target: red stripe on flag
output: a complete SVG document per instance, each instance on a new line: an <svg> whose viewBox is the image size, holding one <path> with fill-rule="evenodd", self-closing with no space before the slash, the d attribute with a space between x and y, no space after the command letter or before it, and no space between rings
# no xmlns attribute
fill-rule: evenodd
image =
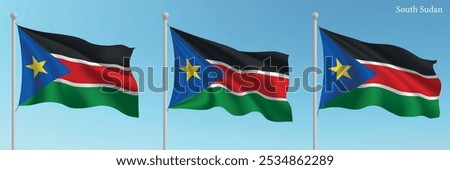
<svg viewBox="0 0 450 170"><path fill-rule="evenodd" d="M378 74L364 83L375 83L382 84L403 92L419 93L428 96L439 96L441 89L441 83L438 78L428 79L418 75L383 66L371 65L364 65Z"/></svg>
<svg viewBox="0 0 450 170"><path fill-rule="evenodd" d="M283 98L285 99L289 84L289 79L275 76L270 76L269 74L251 73L246 73L242 74L232 70L227 67L222 65L216 64L215 66L224 72L224 78L219 79L213 84L220 84L224 85L229 89L234 92L240 93L250 91L257 91L262 94L269 97L279 98Z"/></svg>
<svg viewBox="0 0 450 170"><path fill-rule="evenodd" d="M121 69L117 68L100 66L93 66L80 63L73 62L62 59L57 59L61 62L70 70L70 73L60 78L74 83L87 84L106 84L111 85L122 88L129 91L136 92L138 91L138 87L136 81L132 75L131 71L125 71Z"/></svg>

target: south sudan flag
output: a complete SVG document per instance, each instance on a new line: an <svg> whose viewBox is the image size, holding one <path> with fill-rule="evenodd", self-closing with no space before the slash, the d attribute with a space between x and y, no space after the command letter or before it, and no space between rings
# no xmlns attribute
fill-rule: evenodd
<svg viewBox="0 0 450 170"><path fill-rule="evenodd" d="M322 95L319 108L340 107L351 109L360 109L372 105L379 106L399 116L411 117L414 116L425 116L429 118L434 118L439 117L440 112L439 107L439 96L441 89L441 83L433 69L434 61L422 59L410 52L402 48L391 45L366 43L355 39L334 33L325 29L320 28L325 59L324 62L325 67L324 86L322 90Z"/></svg>
<svg viewBox="0 0 450 170"><path fill-rule="evenodd" d="M174 88L169 108L178 108L204 110L218 106L223 108L233 115L240 116L256 111L261 113L266 119L277 122L282 121L292 121L292 115L290 106L286 99L286 94L289 86L288 65L288 55L277 52L242 52L218 43L189 34L171 27L172 38L174 46L175 56L175 73Z"/></svg>
<svg viewBox="0 0 450 170"><path fill-rule="evenodd" d="M82 39L70 36L57 34L40 32L19 26L18 29L21 45L22 53L22 87L20 98L19 105L31 105L44 102L57 102L72 108L83 108L97 106L108 106L116 109L129 116L138 117L138 87L134 78L130 70L130 59L133 49L122 45L106 46L94 45Z"/></svg>

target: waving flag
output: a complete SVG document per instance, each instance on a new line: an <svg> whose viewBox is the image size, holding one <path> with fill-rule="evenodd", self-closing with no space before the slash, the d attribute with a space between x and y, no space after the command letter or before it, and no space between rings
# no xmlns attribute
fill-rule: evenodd
<svg viewBox="0 0 450 170"><path fill-rule="evenodd" d="M19 105L31 105L44 102L57 102L72 108L84 108L96 106L108 106L116 109L129 116L138 117L138 88L135 80L131 73L129 66L129 62L133 49L122 45L110 46L101 46L92 44L82 39L71 36L41 32L18 26L22 52L22 88L20 98Z"/></svg>
<svg viewBox="0 0 450 170"><path fill-rule="evenodd" d="M351 109L360 109L372 105L379 106L399 116L404 116L408 117L421 115L430 118L434 118L439 117L439 96L441 89L441 83L433 68L436 61L422 59L410 52L402 48L390 45L366 43L358 40L334 33L322 28L320 30L323 44L325 69L324 84L319 108L340 107Z"/></svg>
<svg viewBox="0 0 450 170"><path fill-rule="evenodd" d="M288 65L288 56L278 52L242 52L218 43L189 34L171 27L171 30L175 53L175 75L174 88L169 108L178 108L204 110L218 106L223 108L233 115L241 116L254 111L259 112L267 119L273 121L292 121L291 107L286 99L286 94L289 86Z"/></svg>

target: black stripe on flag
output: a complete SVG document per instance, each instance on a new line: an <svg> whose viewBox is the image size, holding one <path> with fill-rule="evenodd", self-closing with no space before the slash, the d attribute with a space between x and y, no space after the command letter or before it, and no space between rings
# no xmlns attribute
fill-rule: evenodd
<svg viewBox="0 0 450 170"><path fill-rule="evenodd" d="M343 49L351 55L357 59L378 62L390 64L400 67L408 69L413 70L421 74L429 76L436 75L432 65L437 62L434 60L428 60L422 59L410 52L400 47L384 44L376 44L363 42L355 39L332 32L323 28L319 28L322 30L336 43Z"/></svg>
<svg viewBox="0 0 450 170"><path fill-rule="evenodd" d="M239 51L228 46L211 41L182 31L175 28L171 27L179 36L203 57L207 59L212 60L223 62L237 69L242 70L260 70L270 72L275 72L283 74L288 75L289 71L288 64L288 55L278 52L273 51L267 52L247 52Z"/></svg>
<svg viewBox="0 0 450 170"><path fill-rule="evenodd" d="M42 32L18 26L37 43L43 48L47 50L50 53L58 54L77 59L79 59L91 62L106 64L114 64L119 65L123 67L129 67L130 58L134 48L129 48L123 45L103 46L90 43L82 39L76 37L65 35L50 33Z"/></svg>

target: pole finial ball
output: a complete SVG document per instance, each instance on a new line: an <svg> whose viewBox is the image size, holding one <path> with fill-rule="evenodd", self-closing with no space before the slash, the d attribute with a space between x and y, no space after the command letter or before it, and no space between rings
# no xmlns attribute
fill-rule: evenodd
<svg viewBox="0 0 450 170"><path fill-rule="evenodd" d="M11 15L10 15L12 20L15 20L17 17L17 13L13 12L12 11Z"/></svg>
<svg viewBox="0 0 450 170"><path fill-rule="evenodd" d="M317 12L313 12L312 15L313 19L315 19L315 20L319 18L319 14Z"/></svg>
<svg viewBox="0 0 450 170"><path fill-rule="evenodd" d="M168 19L169 15L167 12L164 12L162 15L163 19L166 20Z"/></svg>

